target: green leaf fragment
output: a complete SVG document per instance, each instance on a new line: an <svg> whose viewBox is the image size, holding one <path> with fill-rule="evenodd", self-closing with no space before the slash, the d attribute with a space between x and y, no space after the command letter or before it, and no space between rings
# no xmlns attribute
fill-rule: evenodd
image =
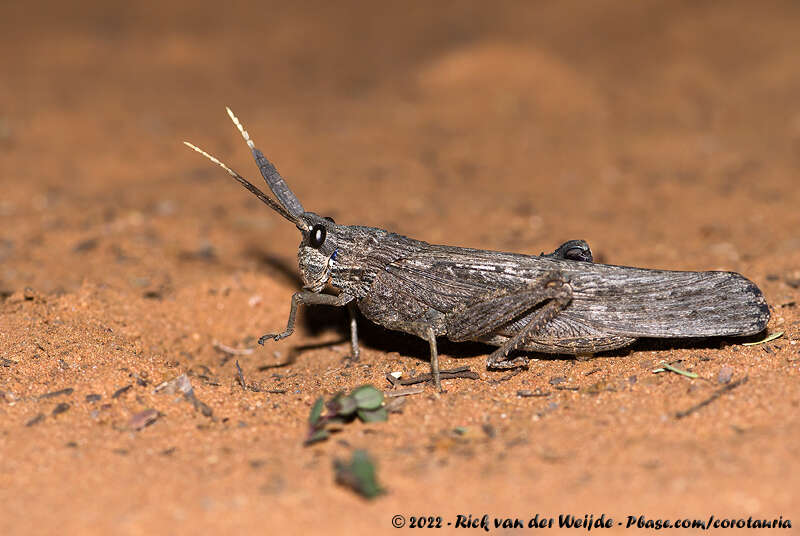
<svg viewBox="0 0 800 536"><path fill-rule="evenodd" d="M364 385L354 390L350 396L354 398L359 409L370 410L379 408L383 402L384 398L384 393L371 385Z"/></svg>
<svg viewBox="0 0 800 536"><path fill-rule="evenodd" d="M373 410L358 409L358 417L364 422L384 422L388 420L388 413L385 407L381 407Z"/></svg>
<svg viewBox="0 0 800 536"><path fill-rule="evenodd" d="M350 488L362 496L368 499L373 499L385 492L378 484L376 478L376 471L374 463L368 453L363 450L355 450L350 461L348 462L338 459L334 461L335 478L337 483Z"/></svg>
<svg viewBox="0 0 800 536"><path fill-rule="evenodd" d="M324 429L320 429L313 433L303 444L308 445L325 440L330 436L330 432Z"/></svg>
<svg viewBox="0 0 800 536"><path fill-rule="evenodd" d="M352 419L348 416L342 416L338 415L332 417L328 416L325 420L326 422L326 426L333 426L344 425Z"/></svg>
<svg viewBox="0 0 800 536"><path fill-rule="evenodd" d="M743 343L744 346L753 346L763 344L769 342L778 338L784 335L784 330L779 332L773 333L769 335L760 341Z"/></svg>
<svg viewBox="0 0 800 536"><path fill-rule="evenodd" d="M356 399L352 395L346 396L342 393L338 393L335 398L328 403L329 409L334 413L340 416L347 416L352 414L356 411L358 407Z"/></svg>
<svg viewBox="0 0 800 536"><path fill-rule="evenodd" d="M312 407L311 412L309 416L309 422L312 426L316 425L320 418L323 410L324 405L324 401L322 397L319 397L315 402Z"/></svg>

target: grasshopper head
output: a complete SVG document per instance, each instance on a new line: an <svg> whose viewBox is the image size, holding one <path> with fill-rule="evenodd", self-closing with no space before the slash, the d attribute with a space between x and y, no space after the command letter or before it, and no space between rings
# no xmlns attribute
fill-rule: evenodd
<svg viewBox="0 0 800 536"><path fill-rule="evenodd" d="M295 224L303 235L298 254L298 259L305 288L319 293L330 280L330 266L336 257L335 238L338 228L331 218L324 218L310 212L306 212L299 200L290 189L275 167L255 146L248 133L231 110L227 108L228 114L248 145L264 179L277 200L268 196L261 190L216 158L188 142L183 142L189 147L202 154L223 168L236 180L262 201L286 219Z"/></svg>
<svg viewBox="0 0 800 536"><path fill-rule="evenodd" d="M321 217L314 213L306 212L300 217L308 225L307 230L302 230L302 239L298 253L298 261L305 288L319 293L331 279L331 264L335 261L338 252L336 246L339 226L336 225L332 218Z"/></svg>

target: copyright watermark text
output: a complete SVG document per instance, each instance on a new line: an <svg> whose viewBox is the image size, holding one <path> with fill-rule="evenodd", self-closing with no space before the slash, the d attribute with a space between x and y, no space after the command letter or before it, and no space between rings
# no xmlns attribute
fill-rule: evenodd
<svg viewBox="0 0 800 536"><path fill-rule="evenodd" d="M559 529L600 530L615 527L658 530L667 529L698 529L702 530L717 529L785 529L792 528L791 520L780 516L772 518L761 518L757 517L737 518L718 517L712 514L707 518L683 518L669 519L652 518L642 515L628 515L617 519L604 513L599 515L591 514L578 515L568 514L560 514L556 516L535 515L521 518L495 517L488 514L457 514L453 519L435 515L411 515L395 514L391 520L392 527L399 528L421 529L428 528L435 529L444 527L482 530L488 532L493 530L514 529L561 528Z"/></svg>

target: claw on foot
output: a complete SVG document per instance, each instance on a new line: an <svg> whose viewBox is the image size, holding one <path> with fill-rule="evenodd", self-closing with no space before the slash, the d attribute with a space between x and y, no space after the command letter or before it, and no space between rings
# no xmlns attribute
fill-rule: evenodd
<svg viewBox="0 0 800 536"><path fill-rule="evenodd" d="M258 344L263 346L264 344L268 339L279 340L278 336L271 334L265 334L258 339Z"/></svg>
<svg viewBox="0 0 800 536"><path fill-rule="evenodd" d="M489 358L487 362L487 368L492 369L499 369L503 370L516 368L527 367L529 363L529 359L523 355L510 360L500 352L495 351Z"/></svg>

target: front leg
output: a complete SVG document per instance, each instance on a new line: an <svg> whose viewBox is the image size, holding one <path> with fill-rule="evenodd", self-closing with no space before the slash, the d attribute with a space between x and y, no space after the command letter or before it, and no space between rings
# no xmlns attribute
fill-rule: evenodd
<svg viewBox="0 0 800 536"><path fill-rule="evenodd" d="M337 296L312 292L313 291L304 290L295 293L292 297L290 311L287 326L284 332L277 334L266 334L259 338L258 343L262 346L266 340L271 339L278 341L290 336L294 331L297 309L299 304L308 305L319 305L342 306L346 305L352 301L353 297L347 294L343 293ZM357 339L354 346L357 349Z"/></svg>

